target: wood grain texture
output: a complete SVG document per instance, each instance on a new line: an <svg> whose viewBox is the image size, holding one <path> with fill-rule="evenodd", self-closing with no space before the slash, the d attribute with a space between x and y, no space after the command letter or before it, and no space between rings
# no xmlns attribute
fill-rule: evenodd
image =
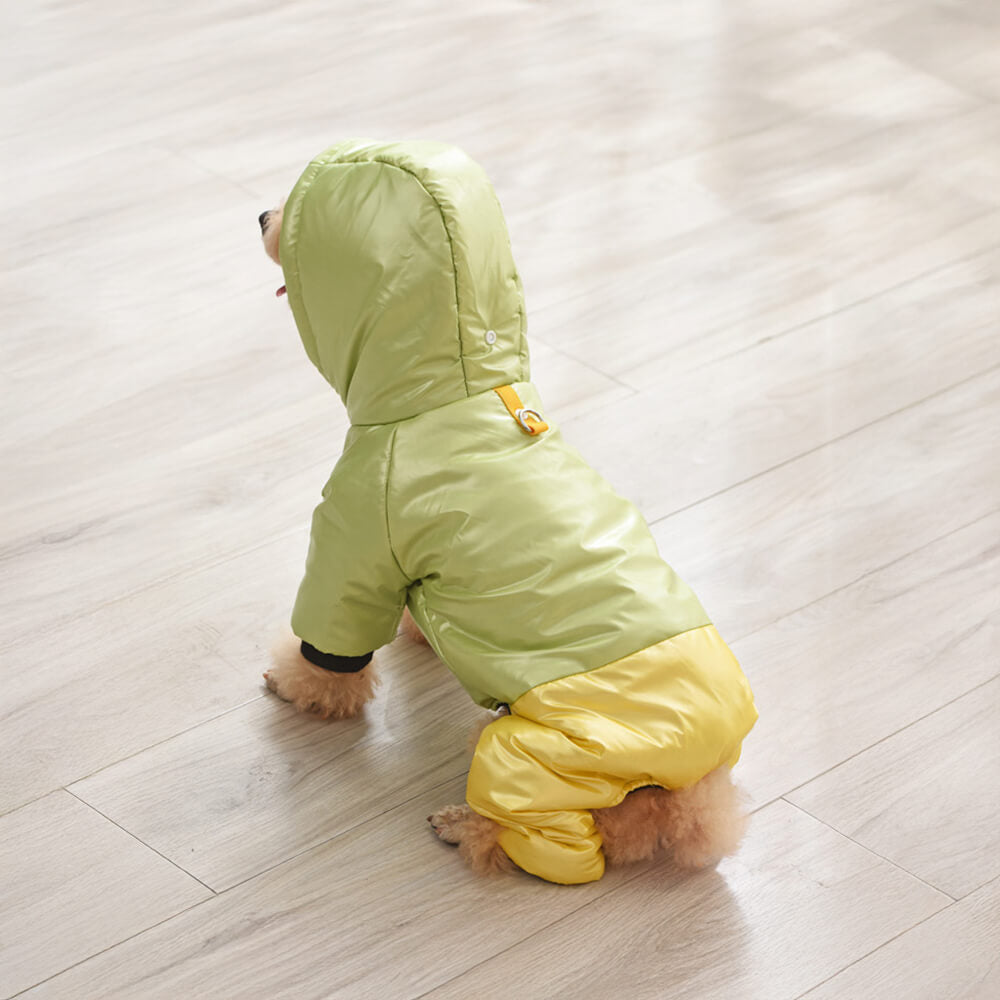
<svg viewBox="0 0 1000 1000"><path fill-rule="evenodd" d="M261 699L184 733L71 786L72 792L213 888L222 890L380 815L442 783L463 776L468 764L467 737L482 714L428 647L417 647L403 639L378 653L378 668L384 684L359 718L337 722L300 715L273 697ZM416 823L412 835L424 834L423 824Z"/></svg>
<svg viewBox="0 0 1000 1000"><path fill-rule="evenodd" d="M995 514L947 536L734 644L753 684L761 718L747 742L737 773L756 803L767 802L854 756L861 774L871 762L863 752L871 747L877 761L880 741L965 694L972 698L998 672L995 648L1000 615L996 597L1000 561L1000 514ZM986 716L978 744L953 731L944 738L958 758L968 758L970 773L981 774L996 754L997 729ZM924 822L914 813L902 825L915 836L964 837L965 826L961 809L949 814L939 810ZM985 850L992 839L977 803L970 803L971 836ZM917 762L921 748L911 744L914 772L896 775L901 789L924 779ZM976 796L976 781L964 773L946 780ZM873 789L859 777L859 786L845 793L866 797ZM986 785L977 794L995 805L996 797ZM887 803L876 796L870 808L882 810ZM891 780L885 781L881 791L888 797Z"/></svg>
<svg viewBox="0 0 1000 1000"><path fill-rule="evenodd" d="M997 510L1000 474L989 416L997 411L1000 371L995 369L794 460L727 489L653 525L653 533L661 552L696 589L727 637L743 636ZM650 475L666 476L662 469Z"/></svg>
<svg viewBox="0 0 1000 1000"><path fill-rule="evenodd" d="M865 942L883 941L947 904L947 898L856 846L783 802L762 813L742 854L719 873L680 875L663 866L616 872L601 882L567 890L524 876L495 881L479 879L461 870L454 852L411 826L435 798L421 799L307 854L92 960L27 994L35 999L88 995L99 987L102 997L175 997L179 995L277 997L445 996L604 997L619 989L636 998L660 997L667 986L680 997L715 996L731 988L735 995L780 1000L865 952ZM795 942L797 960L768 985L769 956ZM600 942L599 953L586 959L574 951L584 941ZM274 951L280 942L295 942L280 962ZM330 927L331 907L350 918ZM848 928L832 942L827 932L831 924ZM150 952L159 956L154 968L145 959ZM441 794L453 794L460 786L450 785ZM336 872L336 889L326 882Z"/></svg>
<svg viewBox="0 0 1000 1000"><path fill-rule="evenodd" d="M1000 992L1000 922L996 919L1000 908L1000 880L995 879L958 903L940 912L804 995L803 1000L853 1000L862 996L869 1000L893 1000L904 995L911 1000L993 1000Z"/></svg>
<svg viewBox="0 0 1000 1000"><path fill-rule="evenodd" d="M738 997L742 1000L780 1000L797 997L803 989L867 952L875 941L888 939L948 904L948 899L781 801L757 814L742 853L713 872L661 881L648 875L588 905L583 912L561 920L430 994L428 1000L517 997L533 1000L579 997L590 1000L618 995L643 1000ZM581 963L578 950L580 941L599 942L600 953ZM621 893L629 893L632 905L626 905Z"/></svg>
<svg viewBox="0 0 1000 1000"><path fill-rule="evenodd" d="M510 991L512 969L524 995L833 996L990 996L997 991L996 801L975 784L994 777L997 728L982 699L995 690L1000 391L1000 13L994 0L744 0L740 3L487 0L478 4L219 0L182 4L48 1L0 10L5 251L0 262L0 824L6 869L0 893L0 963L6 988L64 997L486 996ZM716 874L682 878L663 867L642 867L569 891L524 878L482 884L424 828L429 809L461 797L465 731L476 712L431 655L397 643L383 653L386 684L364 719L334 727L299 718L263 692L260 677L276 624L286 619L305 555L309 518L348 426L341 405L304 358L272 265L259 250L257 215L283 195L314 153L345 135L446 139L467 149L494 178L525 287L535 375L550 419L651 518L661 551L694 587L748 669L762 712L738 771L760 813L745 851Z"/></svg>
<svg viewBox="0 0 1000 1000"><path fill-rule="evenodd" d="M435 839L424 818L437 806L461 798L463 783L451 781L186 913L83 964L26 994L33 997L169 998L192 996L211 998L301 998L416 997L497 951L512 945L623 884L625 872L569 891L522 874L505 879L483 879L465 870L456 850ZM937 895L921 886L919 908L925 913Z"/></svg>
<svg viewBox="0 0 1000 1000"><path fill-rule="evenodd" d="M0 995L9 996L133 934L155 924L211 896L208 889L62 790L0 818L0 884L3 888L0 910Z"/></svg>
<svg viewBox="0 0 1000 1000"><path fill-rule="evenodd" d="M983 130L995 128L995 115L986 110L956 116L934 126L896 126L889 137L879 128L863 139L778 167L759 136L713 148L710 158L666 166L648 177L648 189L695 190L685 197L726 210L723 218L661 240L644 262L630 260L609 276L608 285L542 312L546 340L637 387L656 387L663 368L701 362L837 311L956 259L966 253L997 245L997 189L989 175L972 184L961 172L981 147ZM956 177L944 165L934 181L910 182L912 153L924 147L930 134L943 143L942 155L953 148ZM802 133L789 127L769 137L774 149L794 148ZM552 274L548 279L559 287L572 286L573 274ZM757 159L761 176L742 184L744 162L752 173ZM601 245L616 245L611 218ZM726 295L711 294L721 279L726 283ZM606 336L610 324L617 334Z"/></svg>
<svg viewBox="0 0 1000 1000"><path fill-rule="evenodd" d="M6 692L0 714L0 748L15 765L0 772L0 812L4 812L263 695L261 673L268 663L267 650L277 625L287 613L287 591L295 587L301 567L305 536L254 547L242 556L157 584L152 581L143 589L51 631L40 630L12 645L1 653ZM70 577L64 582L74 589L82 585Z"/></svg>
<svg viewBox="0 0 1000 1000"><path fill-rule="evenodd" d="M960 386L964 380L1000 363L1000 345L995 330L1000 301L992 276L980 287L978 273L994 274L1000 255L983 264L971 266L942 298L962 302L954 311L969 310L965 334L943 339L936 324L924 329L923 290L912 289L895 316L891 299L882 307L843 322L823 323L749 349L697 371L664 376L660 391L641 392L614 406L614 424L602 410L566 424L566 436L653 521L855 430L860 429L932 395L959 385L953 396L937 406L967 408L992 398L996 379L985 378L975 387ZM871 458L889 461L911 444L909 423L931 420L929 407L833 447L844 462L863 467L865 458L852 451L875 439ZM974 463L990 434L985 425L980 433L965 435L954 451L956 464L965 450ZM933 475L948 459L927 439L917 460ZM995 466L990 463L968 474L987 476L992 487L1000 484ZM942 320L950 310L939 301L937 314ZM620 429L642 427L642 435L629 435ZM932 284L925 297L932 303L936 295ZM903 438L898 443L884 440L891 433ZM663 419L664 408L676 414L673 419Z"/></svg>
<svg viewBox="0 0 1000 1000"><path fill-rule="evenodd" d="M880 48L896 59L957 87L971 95L981 96L994 101L1000 100L1000 57L995 46L981 46L977 44L976 31L995 31L1000 25L1000 12L992 0L967 0L954 6L962 17L956 18L948 8L930 4L918 4L916 10L906 6L898 7L890 17L858 33L859 42Z"/></svg>
<svg viewBox="0 0 1000 1000"><path fill-rule="evenodd" d="M856 841L958 899L1000 876L1000 669L997 677L930 715L892 735L787 796L789 800ZM996 640L996 622L979 626Z"/></svg>

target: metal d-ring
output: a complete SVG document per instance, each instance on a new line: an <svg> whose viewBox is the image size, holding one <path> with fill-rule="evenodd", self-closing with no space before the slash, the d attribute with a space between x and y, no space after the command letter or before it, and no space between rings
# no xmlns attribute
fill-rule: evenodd
<svg viewBox="0 0 1000 1000"><path fill-rule="evenodd" d="M527 432L533 435L535 431L527 421L527 417L534 417L538 423L544 423L543 419L540 413L535 410L530 408L523 407L516 410L514 416L522 428Z"/></svg>

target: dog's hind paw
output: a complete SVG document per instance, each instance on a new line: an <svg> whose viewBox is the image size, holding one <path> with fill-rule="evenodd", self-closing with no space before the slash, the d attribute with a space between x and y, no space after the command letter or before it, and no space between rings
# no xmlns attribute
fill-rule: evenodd
<svg viewBox="0 0 1000 1000"><path fill-rule="evenodd" d="M446 806L429 816L428 820L437 836L446 843L456 845L460 843L465 826L473 815L473 811L466 804Z"/></svg>

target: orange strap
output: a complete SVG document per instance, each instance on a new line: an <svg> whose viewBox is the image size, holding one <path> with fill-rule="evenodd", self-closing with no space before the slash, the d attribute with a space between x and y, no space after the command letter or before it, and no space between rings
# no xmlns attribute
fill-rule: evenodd
<svg viewBox="0 0 1000 1000"><path fill-rule="evenodd" d="M511 385L505 385L494 389L517 424L524 432L530 435L536 435L546 431L550 428L538 412L530 408L526 408Z"/></svg>

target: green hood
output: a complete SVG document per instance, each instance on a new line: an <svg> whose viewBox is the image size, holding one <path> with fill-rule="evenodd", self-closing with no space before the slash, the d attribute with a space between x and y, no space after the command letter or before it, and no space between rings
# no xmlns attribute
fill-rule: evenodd
<svg viewBox="0 0 1000 1000"><path fill-rule="evenodd" d="M389 143L355 139L335 145L310 162L285 204L279 250L291 309L308 356L339 394L354 425L392 423L499 386L529 379L523 296L502 213L493 188L482 169L460 150L444 144L424 141Z"/></svg>

